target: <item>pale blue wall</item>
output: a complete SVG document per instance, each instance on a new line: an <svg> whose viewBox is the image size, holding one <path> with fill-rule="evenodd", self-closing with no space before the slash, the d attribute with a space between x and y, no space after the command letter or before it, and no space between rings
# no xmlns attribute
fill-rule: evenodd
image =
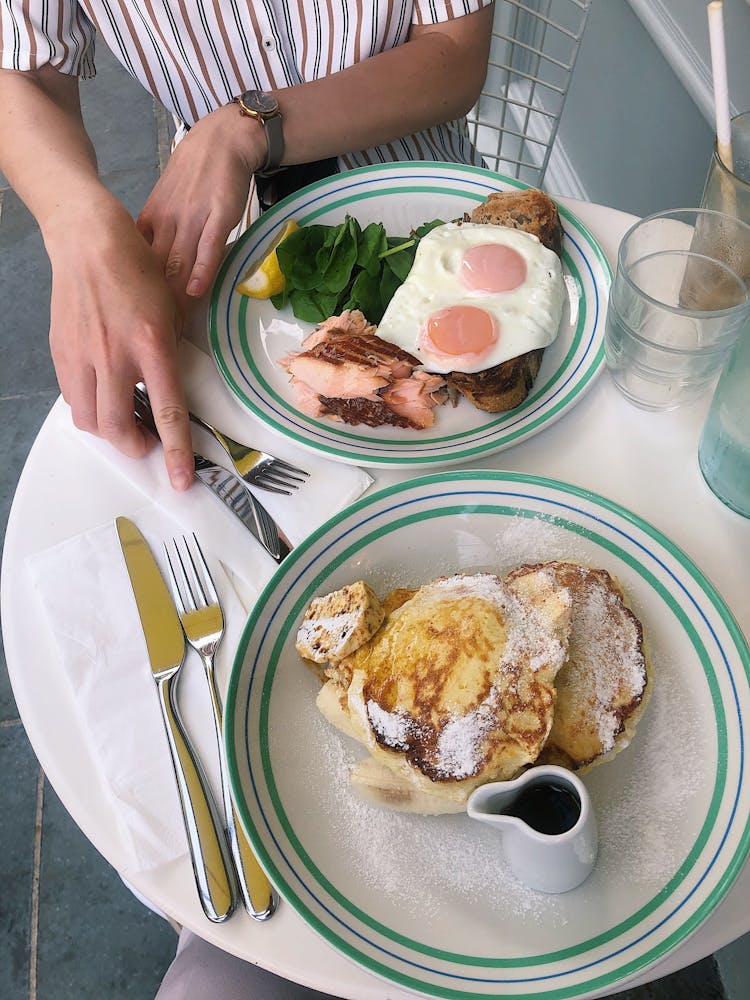
<svg viewBox="0 0 750 1000"><path fill-rule="evenodd" d="M713 131L626 0L594 0L559 128L557 143L563 148L589 200L641 215L672 207L695 206L699 202L713 143Z"/></svg>

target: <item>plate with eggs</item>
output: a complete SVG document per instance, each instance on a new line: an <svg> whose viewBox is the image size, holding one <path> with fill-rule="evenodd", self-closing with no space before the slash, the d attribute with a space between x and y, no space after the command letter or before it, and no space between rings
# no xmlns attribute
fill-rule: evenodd
<svg viewBox="0 0 750 1000"><path fill-rule="evenodd" d="M480 213L496 193L529 191L523 183L474 166L425 162L379 164L338 174L308 186L274 206L247 230L227 255L215 282L209 313L209 342L221 375L241 405L279 435L331 459L364 466L415 469L477 460L520 442L559 418L582 397L603 366L603 331L611 271L602 249L580 221L563 206L557 206L562 234L554 239L487 222ZM300 320L294 299L250 297L239 290L254 262L263 259L286 231L339 226L351 218L360 236L373 224L405 239L438 220L442 223L421 235L410 267L375 317L352 308L332 311L333 321ZM390 242L382 257L394 251Z"/></svg>

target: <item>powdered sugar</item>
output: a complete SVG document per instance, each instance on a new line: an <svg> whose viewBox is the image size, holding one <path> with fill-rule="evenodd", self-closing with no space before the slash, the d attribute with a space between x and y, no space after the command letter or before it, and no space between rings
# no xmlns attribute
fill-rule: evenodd
<svg viewBox="0 0 750 1000"><path fill-rule="evenodd" d="M371 699L366 704L368 719L373 729L387 746L397 749L405 749L408 744L408 738L413 724L407 715L399 712L394 713L386 711L375 701Z"/></svg>
<svg viewBox="0 0 750 1000"><path fill-rule="evenodd" d="M409 606L420 620L429 617L433 608L447 604L455 610L463 599L472 598L497 610L504 643L495 637L491 655L483 665L493 681L486 697L475 707L440 705L445 714L439 721L433 717L412 717L401 711L388 712L371 699L366 706L368 720L379 741L389 747L407 752L417 745L430 773L442 779L459 780L478 774L486 759L485 741L490 732L505 723L516 699L516 679L524 674L548 671L543 681L549 685L565 659L567 632L567 612L571 597L555 580L553 575L541 571L533 579L533 587L525 580L523 586L507 585L491 574L459 575L437 580L422 587ZM531 737L517 732L510 744L515 767L537 755L550 724L551 699L536 706L524 706L527 717L533 713L539 715L536 747ZM527 743L529 756L523 755ZM394 621L403 612L396 611Z"/></svg>
<svg viewBox="0 0 750 1000"><path fill-rule="evenodd" d="M358 622L361 614L355 610L333 616L317 616L303 621L299 628L297 640L299 644L303 644L311 646L317 646L320 635L325 635L329 646L334 647L341 644L343 640L353 629Z"/></svg>
<svg viewBox="0 0 750 1000"><path fill-rule="evenodd" d="M493 722L493 715L485 704L461 717L451 719L439 734L437 750L438 766L441 772L457 780L463 779L476 773L481 761L480 747Z"/></svg>

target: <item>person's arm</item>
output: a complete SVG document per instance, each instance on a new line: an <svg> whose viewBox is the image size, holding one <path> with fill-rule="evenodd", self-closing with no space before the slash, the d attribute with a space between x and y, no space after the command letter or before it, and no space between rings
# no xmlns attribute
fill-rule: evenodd
<svg viewBox="0 0 750 1000"><path fill-rule="evenodd" d="M193 457L186 409L177 371L178 316L175 302L164 278L160 263L123 206L105 189L98 176L95 154L81 117L77 80L47 66L35 71L0 70L0 168L38 221L53 268L50 345L62 394L71 407L75 426L105 437L122 452L135 458L145 453L151 439L134 422L132 402L133 384L142 378L149 388L171 480L176 488L186 488L193 478Z"/></svg>
<svg viewBox="0 0 750 1000"><path fill-rule="evenodd" d="M494 7L490 5L476 12L433 25L413 26L407 42L325 78L274 92L282 111L285 143L284 164L303 163L377 145L459 117L474 105L485 79ZM138 219L138 225L154 247L177 294L203 295L211 285L224 251L226 237L237 222L242 208L236 196L238 185L246 195L250 176L265 163L266 143L262 127L250 118L240 118L236 105L229 105L202 118L179 144Z"/></svg>

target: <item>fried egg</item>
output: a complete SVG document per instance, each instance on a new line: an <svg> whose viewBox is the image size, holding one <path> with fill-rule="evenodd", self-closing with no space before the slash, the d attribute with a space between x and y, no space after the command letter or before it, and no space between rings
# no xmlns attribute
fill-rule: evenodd
<svg viewBox="0 0 750 1000"><path fill-rule="evenodd" d="M565 292L560 260L554 252L543 246L535 235L514 229L486 224L450 223L437 227L421 239L409 275L395 293L377 329L377 335L416 356L427 371L442 374L453 372L476 373L535 349L547 347L555 339L561 321Z"/></svg>

